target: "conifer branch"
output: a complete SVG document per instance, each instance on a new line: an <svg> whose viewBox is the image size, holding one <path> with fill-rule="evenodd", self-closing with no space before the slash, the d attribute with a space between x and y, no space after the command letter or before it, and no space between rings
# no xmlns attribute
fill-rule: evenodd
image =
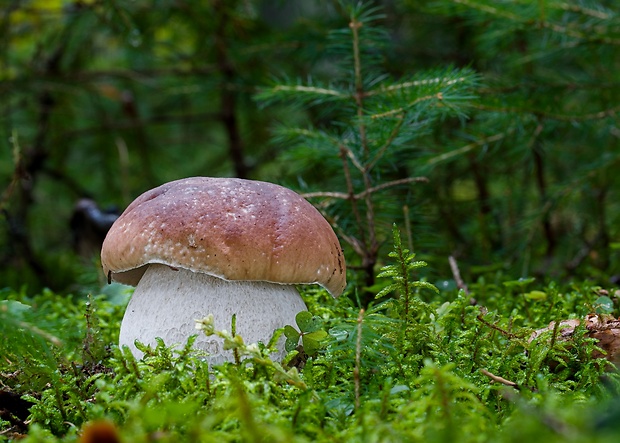
<svg viewBox="0 0 620 443"><path fill-rule="evenodd" d="M514 130L503 132L491 136L482 138L474 142L448 152L432 158L426 163L429 165L439 163L456 157L460 157L461 155L486 144L498 141L504 138Z"/></svg>
<svg viewBox="0 0 620 443"><path fill-rule="evenodd" d="M467 77L462 76L455 79L448 80L444 77L439 77L428 79L404 82L387 86L383 85L376 89L366 92L365 97L370 97L376 95L381 95L387 92L393 92L405 89L416 87L440 84L445 86L449 86L470 81Z"/></svg>
<svg viewBox="0 0 620 443"><path fill-rule="evenodd" d="M398 120L396 124L393 128L388 138L383 145L378 151L375 155L373 159L366 165L365 170L367 172L371 171L372 169L383 156L390 147L395 139L399 134L404 120L404 116L402 114L398 116Z"/></svg>
<svg viewBox="0 0 620 443"><path fill-rule="evenodd" d="M346 151L346 153L347 157L351 160L352 164L356 167L356 169L362 173L365 173L367 169L366 167L362 165L355 155L351 150L344 146L340 148Z"/></svg>
<svg viewBox="0 0 620 443"><path fill-rule="evenodd" d="M365 272L365 286L370 289L374 284L376 265L383 232L380 227L382 211L391 203L377 201L375 193L395 186L427 181L426 177L408 177L390 181L382 174L374 174L388 154L404 152L412 139L420 133L420 128L427 126L440 115L460 111L451 105L452 101L460 103L473 97L469 90L476 84L476 74L469 69L436 70L397 80L389 79L377 54L389 37L373 22L381 17L370 4L360 2L347 9L347 28L332 32L331 53L341 59L344 76L333 80L335 86L322 84L281 85L261 90L257 97L264 102L291 99L297 104L321 107L330 101L341 103L344 107L334 120L336 130L304 129L288 129L280 132L287 143L292 137L300 149L315 148L316 157L312 159L319 164L321 155L337 156L339 161L331 164L326 158L324 163L336 168L343 192L332 191L304 193L305 198L325 198L319 205L326 211L335 200L344 200L346 208L346 223L354 232L340 232L341 239L350 245L360 259L356 266ZM365 291L364 303L370 301L371 291Z"/></svg>
<svg viewBox="0 0 620 443"><path fill-rule="evenodd" d="M443 101L443 93L439 92L438 93L422 97L420 97L409 103L405 106L389 111L377 114L374 114L370 116L371 119L375 119L393 116L398 114L402 114L411 108L420 103L425 101L436 100Z"/></svg>
<svg viewBox="0 0 620 443"><path fill-rule="evenodd" d="M364 112L363 99L364 95L364 91L362 77L362 73L359 40L359 30L364 24L353 18L349 25L353 35L353 52L354 64L355 86L355 98L357 109L357 115L360 121L359 127L361 143L362 145L364 154L368 156L369 150L366 135L366 128L362 120Z"/></svg>
<svg viewBox="0 0 620 443"><path fill-rule="evenodd" d="M480 11L485 12L494 16L507 19L514 21L519 21L520 17L515 14L512 14L495 7L489 5L478 3L468 0L454 0L455 3L461 4Z"/></svg>
<svg viewBox="0 0 620 443"><path fill-rule="evenodd" d="M370 188L358 194L360 199L367 194L373 193L387 188L399 185L411 183L416 182L428 182L428 178L424 177L409 177L401 179L395 180L378 185Z"/></svg>
<svg viewBox="0 0 620 443"><path fill-rule="evenodd" d="M337 97L342 98L350 98L350 94L346 94L334 89L329 89L320 87L300 85L275 85L271 90L272 93L284 92L301 93L310 93L318 95L325 95Z"/></svg>
<svg viewBox="0 0 620 443"><path fill-rule="evenodd" d="M370 151L367 136L366 126L363 119L364 113L364 86L362 76L362 70L359 29L365 24L359 21L354 16L349 24L353 37L352 41L355 79L355 98L359 123L358 127L364 158L368 158ZM366 213L366 220L368 239L362 261L370 276L376 260L376 256L378 249L378 243L376 239L375 219L373 202L369 192L364 196ZM362 174L365 190L371 189L372 183L371 178L366 169L361 164L357 162L351 150L347 150L347 154L355 166L359 169Z"/></svg>
<svg viewBox="0 0 620 443"><path fill-rule="evenodd" d="M536 109L532 109L513 107L496 107L482 104L473 105L474 108L481 110L508 113L531 113L549 119L563 121L578 121L597 120L614 116L615 115L620 112L620 105L596 112L578 115L577 114L573 115L552 113L544 112Z"/></svg>
<svg viewBox="0 0 620 443"><path fill-rule="evenodd" d="M343 240L352 247L355 252L361 257L363 257L365 253L364 245L355 237L351 235L346 234L341 228L335 227L338 228L338 233ZM360 269L352 266L348 265L348 269Z"/></svg>
<svg viewBox="0 0 620 443"><path fill-rule="evenodd" d="M366 217L369 234L369 247L368 254L371 259L367 266L371 266L370 261L373 261L376 257L377 252L379 247L376 238L374 207L370 192L365 192L364 198L366 205ZM367 171L362 172L365 189L368 190L372 188L370 175Z"/></svg>
<svg viewBox="0 0 620 443"><path fill-rule="evenodd" d="M559 3L559 8L566 11L579 13L585 15L597 18L603 20L607 20L611 18L610 14L607 14L599 10L595 10L591 8L588 8L583 6L565 3Z"/></svg>
<svg viewBox="0 0 620 443"><path fill-rule="evenodd" d="M340 157L342 161L343 168L343 172L345 179L347 189L347 193L344 198L350 200L353 214L355 218L357 226L362 227L362 220L357 203L357 199L355 197L354 187L347 159L349 155L348 152L350 152L347 148L342 145L340 147ZM360 236L361 244L365 244L365 237L364 230L360 228Z"/></svg>
<svg viewBox="0 0 620 443"><path fill-rule="evenodd" d="M604 30L601 30L597 33L591 33L592 30L584 27L582 31L574 26L567 26L554 23L544 20L536 20L536 25L554 32L563 35L581 40L598 42L613 45L620 45L620 39L606 36L603 34ZM530 24L531 22L528 17L520 16L516 14L510 13L497 7L469 0L454 0L454 2L489 14L501 18L506 19L519 24ZM587 11L593 12L591 9ZM564 6L562 9L566 9Z"/></svg>
<svg viewBox="0 0 620 443"><path fill-rule="evenodd" d="M406 177L408 178L398 179L375 186L353 195L340 192L310 192L301 194L305 199L320 197L326 198L359 200L364 198L369 194L395 186L417 182L428 182L428 178L424 177Z"/></svg>

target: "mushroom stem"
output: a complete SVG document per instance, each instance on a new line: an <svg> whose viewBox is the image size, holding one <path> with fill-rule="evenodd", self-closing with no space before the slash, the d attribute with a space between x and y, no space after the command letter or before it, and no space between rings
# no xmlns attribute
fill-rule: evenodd
<svg viewBox="0 0 620 443"><path fill-rule="evenodd" d="M246 344L261 341L267 344L275 330L289 324L294 326L296 313L307 309L295 286L265 282L243 281L229 281L202 273L196 273L182 268L174 269L166 265L151 264L138 284L130 301L122 321L119 340L120 346L127 345L138 359L143 355L134 345L135 340L154 346L156 337L161 337L166 345L183 345L188 337L199 332L195 328L195 321L213 313L216 329L230 330L232 316L236 313L236 334L241 336ZM234 359L232 351L224 350L222 338L214 336L208 337L200 333L194 344L195 348L206 351L209 355L208 359L213 365ZM278 343L279 352L271 357L281 359L285 354L283 337Z"/></svg>

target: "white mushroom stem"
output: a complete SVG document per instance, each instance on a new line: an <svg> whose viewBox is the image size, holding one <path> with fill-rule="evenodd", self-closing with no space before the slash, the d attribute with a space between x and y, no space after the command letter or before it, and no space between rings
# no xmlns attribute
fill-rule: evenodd
<svg viewBox="0 0 620 443"><path fill-rule="evenodd" d="M161 337L166 345L184 345L189 335L198 334L194 347L209 352L208 360L213 364L235 360L232 351L224 350L222 338L214 336L207 337L195 328L195 321L213 313L215 329L231 331L231 318L236 313L236 334L241 336L246 344L258 342L268 343L275 330L288 324L295 327L295 317L298 312L306 310L306 306L294 286L263 282L241 281L228 281L205 274L182 269L175 270L165 265L151 264L138 284L130 301L121 324L119 344L129 346L135 356L140 359L143 355L134 345L135 339L146 344L156 345L155 337ZM271 358L280 359L285 355L283 336L278 344L280 352Z"/></svg>

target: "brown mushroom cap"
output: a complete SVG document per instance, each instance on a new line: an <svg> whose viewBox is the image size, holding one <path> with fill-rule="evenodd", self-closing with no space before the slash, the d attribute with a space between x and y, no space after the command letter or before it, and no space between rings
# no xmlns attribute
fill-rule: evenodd
<svg viewBox="0 0 620 443"><path fill-rule="evenodd" d="M111 280L136 286L149 263L157 263L207 274L227 280L262 281L285 284L320 284L335 297L341 294L346 284L345 261L338 239L327 221L311 204L291 190L271 183L231 178L192 177L167 183L146 192L133 201L111 227L102 246L101 257L103 269Z"/></svg>

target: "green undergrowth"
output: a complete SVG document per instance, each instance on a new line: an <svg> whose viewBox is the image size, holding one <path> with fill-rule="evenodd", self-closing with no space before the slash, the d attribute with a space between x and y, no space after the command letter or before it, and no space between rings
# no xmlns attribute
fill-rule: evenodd
<svg viewBox="0 0 620 443"><path fill-rule="evenodd" d="M202 355L191 350L192 339L181 349L172 350L161 343L154 348L142 347L146 355L141 361L115 345L126 298L101 295L87 298L44 292L32 299L20 291L4 290L0 304L0 382L2 407L0 441L20 441L225 442L229 441L432 442L545 442L610 441L620 436L618 388L620 383L614 367L590 356L597 346L579 327L570 343L559 339L557 329L530 341L531 332L555 320L579 317L601 309L617 315L615 294L585 282L563 285L526 280L481 278L466 289L437 290L432 284L419 280L418 269L426 265L403 248L396 229L390 261L376 277L380 283L375 302L362 310L355 302L355 288L335 301L324 290L306 289L303 294L310 311L276 335L285 335L290 353L282 363L269 359L270 344L251 344L223 330L229 325L216 325L208 315L198 323L197 333L219 334L239 357L238 362L210 367ZM29 406L29 412L19 414L15 402Z"/></svg>

